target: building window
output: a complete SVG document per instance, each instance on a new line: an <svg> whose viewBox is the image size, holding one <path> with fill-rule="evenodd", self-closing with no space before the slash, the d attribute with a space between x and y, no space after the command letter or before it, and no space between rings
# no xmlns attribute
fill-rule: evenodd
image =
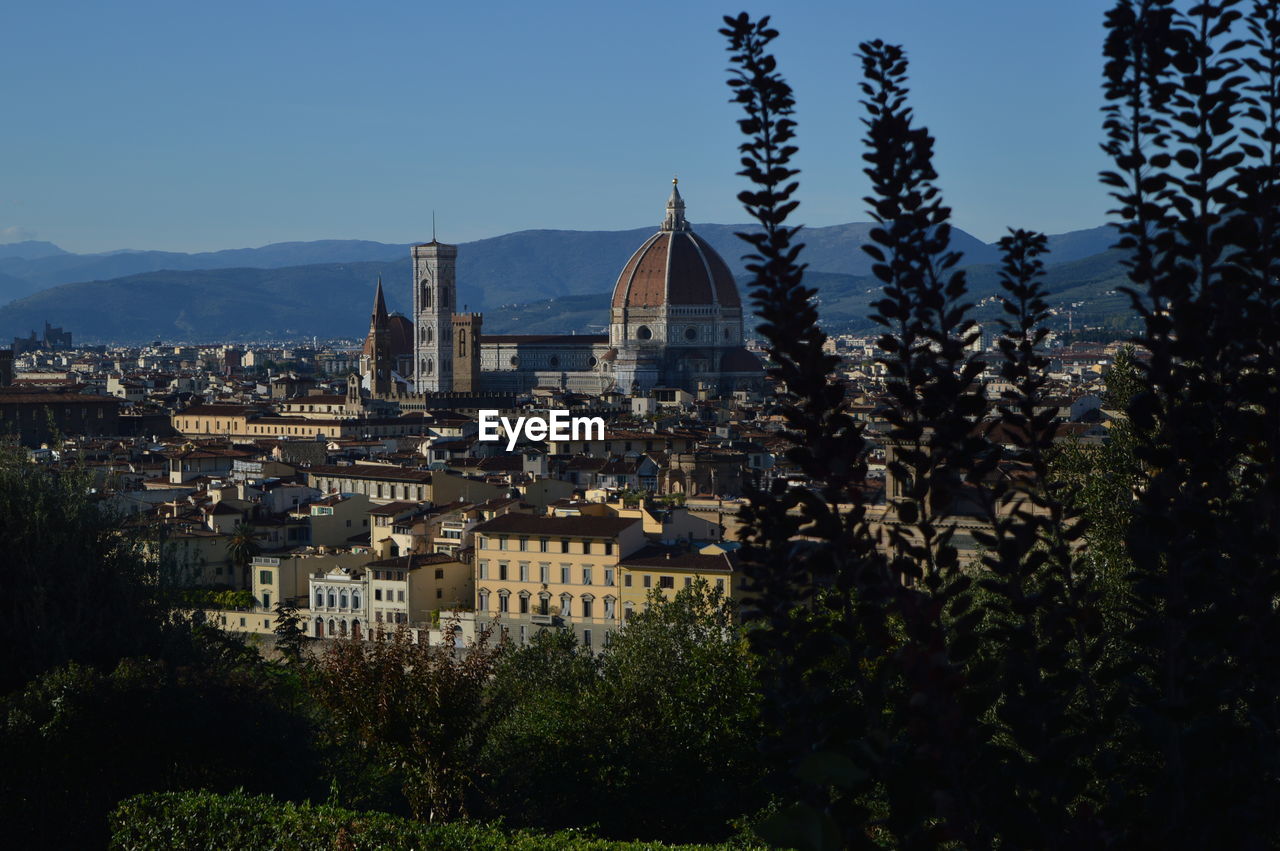
<svg viewBox="0 0 1280 851"><path fill-rule="evenodd" d="M272 580L272 572L268 570L260 570L259 582L264 585L271 584Z"/></svg>
<svg viewBox="0 0 1280 851"><path fill-rule="evenodd" d="M544 592L539 595L539 609L538 613L542 615L549 615L549 603L551 596L548 592Z"/></svg>
<svg viewBox="0 0 1280 851"><path fill-rule="evenodd" d="M562 564L560 567L560 584L570 584L570 565Z"/></svg>
<svg viewBox="0 0 1280 851"><path fill-rule="evenodd" d="M659 588L666 589L674 589L674 577L670 576L661 576L659 579Z"/></svg>
<svg viewBox="0 0 1280 851"><path fill-rule="evenodd" d="M545 538L539 538L539 552L548 552L549 539Z"/></svg>
<svg viewBox="0 0 1280 851"><path fill-rule="evenodd" d="M504 551L508 549L508 538L504 536L499 538L499 550Z"/></svg>
<svg viewBox="0 0 1280 851"><path fill-rule="evenodd" d="M262 596L262 604L264 609L271 609L270 594L268 593L264 593Z"/></svg>
<svg viewBox="0 0 1280 851"><path fill-rule="evenodd" d="M504 591L499 593L499 613L509 613L509 594Z"/></svg>
<svg viewBox="0 0 1280 851"><path fill-rule="evenodd" d="M652 587L652 575L647 574L642 578L644 579L643 586L647 589Z"/></svg>
<svg viewBox="0 0 1280 851"><path fill-rule="evenodd" d="M543 584L549 583L550 569L550 563L539 563L539 581Z"/></svg>
<svg viewBox="0 0 1280 851"><path fill-rule="evenodd" d="M487 612L488 610L489 593L486 591L481 591L478 595L478 610L481 612Z"/></svg>
<svg viewBox="0 0 1280 851"><path fill-rule="evenodd" d="M519 596L519 613L524 614L529 614L529 609L530 595L526 592L522 592Z"/></svg>
<svg viewBox="0 0 1280 851"><path fill-rule="evenodd" d="M361 607L360 595L358 591L352 591L352 608L357 609Z"/></svg>
<svg viewBox="0 0 1280 851"><path fill-rule="evenodd" d="M614 569L607 567L604 570L604 584L607 586L614 586Z"/></svg>
<svg viewBox="0 0 1280 851"><path fill-rule="evenodd" d="M722 578L717 578L715 583L716 591L723 593L725 589L725 580Z"/></svg>
<svg viewBox="0 0 1280 851"><path fill-rule="evenodd" d="M397 590L397 602L405 602L405 594L404 590Z"/></svg>
<svg viewBox="0 0 1280 851"><path fill-rule="evenodd" d="M504 562L499 562L499 572L498 579L504 581L508 579L508 563Z"/></svg>
<svg viewBox="0 0 1280 851"><path fill-rule="evenodd" d="M374 599L377 601L381 601L383 598L382 593L382 589L374 589Z"/></svg>
<svg viewBox="0 0 1280 851"><path fill-rule="evenodd" d="M613 541L604 541L604 555L613 555Z"/></svg>
<svg viewBox="0 0 1280 851"><path fill-rule="evenodd" d="M636 338L640 340L648 340L652 338L652 332L647 326L641 325L636 330Z"/></svg>
<svg viewBox="0 0 1280 851"><path fill-rule="evenodd" d="M624 587L632 587L633 576L629 573L624 575Z"/></svg>
<svg viewBox="0 0 1280 851"><path fill-rule="evenodd" d="M443 593L442 589L438 588L436 590L436 599L442 599L443 595Z"/></svg>
<svg viewBox="0 0 1280 851"><path fill-rule="evenodd" d="M339 594L340 608L344 609L348 607L348 596L345 590Z"/></svg>
<svg viewBox="0 0 1280 851"><path fill-rule="evenodd" d="M479 562L479 578L483 580L488 578L488 562L483 560Z"/></svg>
<svg viewBox="0 0 1280 851"><path fill-rule="evenodd" d="M330 590L327 595L328 601L328 607L331 608L336 607L336 597L334 592Z"/></svg>
<svg viewBox="0 0 1280 851"><path fill-rule="evenodd" d="M592 568L589 566L584 566L582 570L582 585L592 585Z"/></svg>
<svg viewBox="0 0 1280 851"><path fill-rule="evenodd" d="M323 608L323 595L321 591L316 591L315 596L315 604L317 608Z"/></svg>
<svg viewBox="0 0 1280 851"><path fill-rule="evenodd" d="M443 568L436 568L435 571L435 580L442 580L444 577L444 572Z"/></svg>
<svg viewBox="0 0 1280 851"><path fill-rule="evenodd" d="M614 619L615 617L616 600L611 597L606 597L604 600L604 618L610 620Z"/></svg>
<svg viewBox="0 0 1280 851"><path fill-rule="evenodd" d="M584 618L589 618L593 617L593 600L590 598L582 598L582 613Z"/></svg>
<svg viewBox="0 0 1280 851"><path fill-rule="evenodd" d="M523 552L528 550L528 537L520 537L519 540L519 551Z"/></svg>
<svg viewBox="0 0 1280 851"><path fill-rule="evenodd" d="M692 577L685 577L684 582L684 587L688 588L692 586L693 581Z"/></svg>
<svg viewBox="0 0 1280 851"><path fill-rule="evenodd" d="M568 594L563 594L560 599L561 601L561 607L560 612L563 617L571 617L571 608L572 596Z"/></svg>
<svg viewBox="0 0 1280 851"><path fill-rule="evenodd" d="M583 636L583 646L587 648L592 648L592 631L589 629L585 629L582 634Z"/></svg>
<svg viewBox="0 0 1280 851"><path fill-rule="evenodd" d="M560 551L562 554L566 554L570 552L569 545L570 547L570 543L569 539L561 539L561 549Z"/></svg>
<svg viewBox="0 0 1280 851"><path fill-rule="evenodd" d="M524 582L529 581L529 562L519 562L519 581Z"/></svg>

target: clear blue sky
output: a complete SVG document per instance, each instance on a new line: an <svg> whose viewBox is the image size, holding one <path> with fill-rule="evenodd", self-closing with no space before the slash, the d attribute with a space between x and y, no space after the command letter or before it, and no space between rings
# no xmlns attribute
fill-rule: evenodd
<svg viewBox="0 0 1280 851"><path fill-rule="evenodd" d="M78 252L134 248L198 251L329 237L404 242L429 237L434 208L442 240L460 242L528 228L619 229L658 224L671 174L679 174L692 222L739 222L736 108L729 104L720 16L743 8L721 2L328 2L58 2L11 3L0 27L0 243L34 236ZM789 3L748 7L748 12L773 14L781 69L797 91L802 173L800 221L817 226L865 219L855 45L876 37L905 44L912 62L913 104L938 139L936 164L957 225L987 241L1011 224L1058 232L1102 224L1108 204L1097 182L1103 2L897 0Z"/></svg>

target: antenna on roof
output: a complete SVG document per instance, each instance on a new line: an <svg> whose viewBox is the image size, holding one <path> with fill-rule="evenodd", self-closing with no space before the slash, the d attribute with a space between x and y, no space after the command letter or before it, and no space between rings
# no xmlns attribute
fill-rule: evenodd
<svg viewBox="0 0 1280 851"><path fill-rule="evenodd" d="M432 243L436 242L436 221L435 212L433 209L432 216Z"/></svg>

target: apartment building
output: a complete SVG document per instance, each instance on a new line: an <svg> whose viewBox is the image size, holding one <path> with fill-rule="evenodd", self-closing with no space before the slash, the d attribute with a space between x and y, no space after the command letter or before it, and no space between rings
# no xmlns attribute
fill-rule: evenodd
<svg viewBox="0 0 1280 851"><path fill-rule="evenodd" d="M643 549L647 544L641 519L604 516L538 516L510 512L475 526L476 612L481 619L487 614L514 642L526 643L537 629L554 628L572 629L582 645L598 648L621 623L622 582L618 566L621 559Z"/></svg>
<svg viewBox="0 0 1280 851"><path fill-rule="evenodd" d="M434 613L442 608L455 609L469 606L474 597L474 578L472 565L447 554L432 553L428 554L412 554L370 562L365 567L369 574L370 601L373 629L393 628L401 624L419 626L431 624Z"/></svg>

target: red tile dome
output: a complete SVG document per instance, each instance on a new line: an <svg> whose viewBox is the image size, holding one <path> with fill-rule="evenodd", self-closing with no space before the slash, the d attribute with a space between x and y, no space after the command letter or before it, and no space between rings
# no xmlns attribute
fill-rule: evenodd
<svg viewBox="0 0 1280 851"><path fill-rule="evenodd" d="M708 243L692 231L684 217L684 203L673 180L672 194L667 204L667 215L660 230L643 243L623 268L613 291L612 308L702 305L735 308L742 306L734 279L726 263Z"/></svg>

